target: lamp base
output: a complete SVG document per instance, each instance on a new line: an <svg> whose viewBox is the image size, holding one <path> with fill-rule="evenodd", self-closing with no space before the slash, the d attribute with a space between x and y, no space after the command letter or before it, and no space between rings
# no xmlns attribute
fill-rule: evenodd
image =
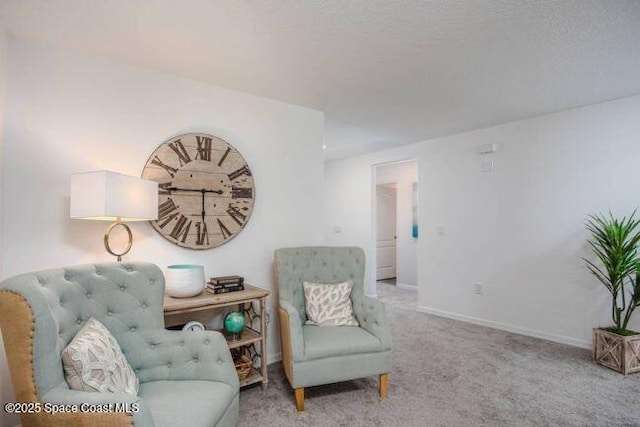
<svg viewBox="0 0 640 427"><path fill-rule="evenodd" d="M104 246L108 253L112 255L117 257L117 262L121 262L122 256L128 253L132 246L132 234L131 230L128 225L118 220L110 225L106 230L104 236ZM120 253L114 252L111 248L109 244L109 236L112 230L118 226L122 226L126 231L128 235L128 243L125 249Z"/></svg>

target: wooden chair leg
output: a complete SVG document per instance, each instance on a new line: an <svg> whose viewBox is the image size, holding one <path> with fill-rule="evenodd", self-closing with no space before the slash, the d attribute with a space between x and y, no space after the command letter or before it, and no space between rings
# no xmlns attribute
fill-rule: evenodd
<svg viewBox="0 0 640 427"><path fill-rule="evenodd" d="M379 392L380 396L383 400L387 398L388 390L388 375L389 374L385 373L384 374L380 374L379 379L380 383L379 386Z"/></svg>
<svg viewBox="0 0 640 427"><path fill-rule="evenodd" d="M297 388L295 390L296 408L298 412L304 411L304 388Z"/></svg>

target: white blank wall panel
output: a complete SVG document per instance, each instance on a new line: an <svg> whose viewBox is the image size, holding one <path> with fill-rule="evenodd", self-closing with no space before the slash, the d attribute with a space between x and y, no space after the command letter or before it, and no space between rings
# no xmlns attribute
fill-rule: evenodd
<svg viewBox="0 0 640 427"><path fill-rule="evenodd" d="M4 250L3 227L4 220L3 209L3 201L4 191L3 187L4 171L3 163L4 145L4 130L6 94L7 54L7 37L1 25L0 28L0 281L4 275L2 265L2 261L4 257ZM14 396L9 375L3 343L0 336L0 402L14 401ZM4 411L0 411L0 425L15 425L19 423L19 417L15 414L8 414Z"/></svg>

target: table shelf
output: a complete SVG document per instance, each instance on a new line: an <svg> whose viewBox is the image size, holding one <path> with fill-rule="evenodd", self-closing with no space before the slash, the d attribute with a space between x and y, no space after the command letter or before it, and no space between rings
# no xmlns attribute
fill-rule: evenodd
<svg viewBox="0 0 640 427"><path fill-rule="evenodd" d="M230 349L232 349L252 344L260 341L263 337L258 332L250 328L245 327L240 338L234 341L233 338L230 334L222 332L225 338Z"/></svg>
<svg viewBox="0 0 640 427"><path fill-rule="evenodd" d="M214 311L225 307L236 306L238 310L243 312L247 322L239 339L233 340L231 335L223 332L229 348L248 354L255 364L259 361L259 368L253 367L249 375L239 382L241 387L260 382L264 391L268 383L267 373L266 342L266 298L270 291L245 283L245 289L241 291L218 294L214 294L205 290L199 295L189 298L175 298L165 295L164 302L164 309L165 325L169 327L184 324L189 315L209 311ZM259 302L259 312L255 308L253 302ZM259 319L259 328L255 325Z"/></svg>
<svg viewBox="0 0 640 427"><path fill-rule="evenodd" d="M252 367L250 374L245 378L241 380L240 381L240 387L242 387L246 386L260 382L263 382L265 378L263 378L263 377L257 369L253 368Z"/></svg>

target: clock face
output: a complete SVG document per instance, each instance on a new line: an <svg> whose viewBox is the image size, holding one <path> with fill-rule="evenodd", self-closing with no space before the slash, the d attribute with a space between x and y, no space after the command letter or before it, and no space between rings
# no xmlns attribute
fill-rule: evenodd
<svg viewBox="0 0 640 427"><path fill-rule="evenodd" d="M204 331L205 329L204 325L201 323L197 321L191 321L189 322L183 326L182 330L185 331Z"/></svg>
<svg viewBox="0 0 640 427"><path fill-rule="evenodd" d="M159 182L159 194L158 219L150 222L156 231L169 241L180 246L193 249L207 249L219 246L231 240L244 228L253 210L255 193L252 174L244 158L235 148L225 141L212 135L197 133L190 133L174 137L163 143L152 153L143 170L142 178Z"/></svg>

